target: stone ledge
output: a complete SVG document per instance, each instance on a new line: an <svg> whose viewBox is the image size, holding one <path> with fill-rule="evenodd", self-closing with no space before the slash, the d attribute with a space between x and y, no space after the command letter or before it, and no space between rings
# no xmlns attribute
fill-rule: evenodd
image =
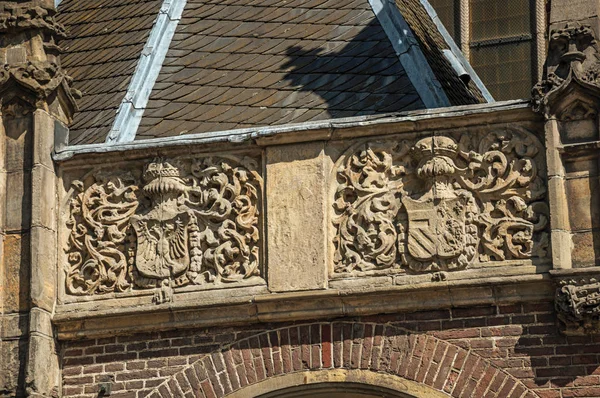
<svg viewBox="0 0 600 398"><path fill-rule="evenodd" d="M484 279L436 282L412 285L378 287L345 291L335 289L274 294L261 294L226 297L199 305L197 300L155 306L145 305L123 308L98 308L97 303L90 303L86 309L83 305L58 307L53 320L58 332L58 339L65 340L91 338L171 329L237 325L264 322L278 322L328 318L342 316L357 316L416 311L463 306L502 304L526 301L547 301L554 297L554 288L548 274L531 274L506 277L492 277Z"/></svg>

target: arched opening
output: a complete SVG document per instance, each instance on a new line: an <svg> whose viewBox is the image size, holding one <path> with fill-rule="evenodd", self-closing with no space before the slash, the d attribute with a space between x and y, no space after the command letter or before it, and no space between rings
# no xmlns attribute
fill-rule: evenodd
<svg viewBox="0 0 600 398"><path fill-rule="evenodd" d="M260 395L255 398L351 398L417 398L416 396L392 390L385 387L346 382L344 383L321 383L298 386L290 387Z"/></svg>
<svg viewBox="0 0 600 398"><path fill-rule="evenodd" d="M450 395L425 385L394 375L364 370L329 369L325 370L306 371L269 378L226 395L227 398L446 398Z"/></svg>

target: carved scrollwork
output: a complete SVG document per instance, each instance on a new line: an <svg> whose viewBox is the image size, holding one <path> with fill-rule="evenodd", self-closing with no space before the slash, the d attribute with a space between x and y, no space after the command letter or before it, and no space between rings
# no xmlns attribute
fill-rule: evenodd
<svg viewBox="0 0 600 398"><path fill-rule="evenodd" d="M581 278L576 278L560 280L556 291L555 302L555 306L562 331L566 334L572 335L589 334L595 334L600 333L600 279L597 277L585 277Z"/></svg>
<svg viewBox="0 0 600 398"><path fill-rule="evenodd" d="M500 261L545 256L548 243L547 233L548 211L545 201L543 147L535 136L523 129L507 129L477 134L463 134L455 138L448 136L427 137L416 141L392 141L368 142L338 161L336 170L337 186L334 199L335 253L335 273L396 268L417 272L445 271L463 269L476 262Z"/></svg>
<svg viewBox="0 0 600 398"><path fill-rule="evenodd" d="M161 288L156 300L161 302L172 298L172 289L178 286L229 283L260 276L259 263L259 201L262 182L254 160L247 158L210 158L183 160L156 159L146 165L140 178L128 173L97 172L84 181L75 181L70 203L70 233L67 253L70 266L66 277L68 294L84 295L126 291L133 289Z"/></svg>

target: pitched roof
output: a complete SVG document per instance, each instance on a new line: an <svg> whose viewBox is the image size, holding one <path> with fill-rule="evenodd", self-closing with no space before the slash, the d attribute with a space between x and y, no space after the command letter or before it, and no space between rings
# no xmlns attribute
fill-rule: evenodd
<svg viewBox="0 0 600 398"><path fill-rule="evenodd" d="M74 80L74 86L83 92L83 98L78 101L79 109L70 128L70 144L78 144L104 141L113 123L116 111L124 96L163 0L66 0L59 5L57 20L67 27L69 38L60 43L65 52L61 57L61 62Z"/></svg>
<svg viewBox="0 0 600 398"><path fill-rule="evenodd" d="M141 139L320 120L325 119L402 111L425 108L423 96L415 87L415 71L407 71L389 37L368 0L198 0L177 0L185 4L181 17L174 17L172 40L167 40L168 51L157 72L148 100L144 102L131 138ZM162 0L64 0L59 9L60 21L69 28L70 39L62 44L67 50L62 62L84 95L70 131L70 145L104 142L115 122L115 112L129 100L126 94L137 66L139 70L145 53L163 45L152 41L151 29L157 30L157 18ZM444 44L433 22L415 0L398 5L421 47L427 63L442 85L451 105L484 102L476 85L465 86L440 54Z"/></svg>

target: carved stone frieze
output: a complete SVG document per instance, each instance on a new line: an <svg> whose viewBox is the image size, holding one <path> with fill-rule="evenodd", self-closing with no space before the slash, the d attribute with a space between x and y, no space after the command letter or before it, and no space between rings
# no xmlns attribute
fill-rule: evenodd
<svg viewBox="0 0 600 398"><path fill-rule="evenodd" d="M188 285L223 284L260 276L259 261L259 205L262 183L255 161L249 158L211 157L199 159L156 159L145 166L139 177L133 172L118 172L103 169L82 180L74 181L69 205L70 217L68 224L70 234L66 251L69 264L66 277L67 294L87 295L143 289L159 288L155 299L159 302L171 300L173 288Z"/></svg>
<svg viewBox="0 0 600 398"><path fill-rule="evenodd" d="M551 105L555 102L560 102L565 95L574 89L582 90L584 92L600 93L600 54L593 30L589 25L569 24L562 29L551 30L548 54L544 78L533 89L532 94L534 102L534 110L550 112Z"/></svg>
<svg viewBox="0 0 600 398"><path fill-rule="evenodd" d="M501 130L428 137L416 140L386 140L366 143L350 151L338 161L336 171L337 187L334 200L335 254L335 273L387 269L405 270L412 273L458 270L480 263L546 256L548 212L545 183L544 152L541 142L531 133L518 127Z"/></svg>
<svg viewBox="0 0 600 398"><path fill-rule="evenodd" d="M559 281L555 299L555 306L562 331L566 334L570 335L593 334L600 333L600 277L587 277L566 279Z"/></svg>

